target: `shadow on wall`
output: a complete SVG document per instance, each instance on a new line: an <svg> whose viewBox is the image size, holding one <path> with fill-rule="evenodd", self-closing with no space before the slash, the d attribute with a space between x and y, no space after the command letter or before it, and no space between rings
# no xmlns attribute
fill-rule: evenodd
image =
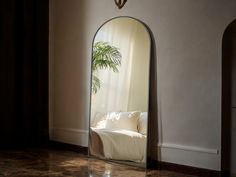
<svg viewBox="0 0 236 177"><path fill-rule="evenodd" d="M88 21L90 20L87 11L89 3L88 1L76 0L69 3L66 1L51 0L50 9L51 16L50 23L51 27L50 36L51 41L50 50L50 103L50 139L57 141L84 146L88 146L88 137L87 130L83 130L89 126L88 121L88 115L90 84L90 55L91 51L90 50L91 44L84 42L89 38Z"/></svg>
<svg viewBox="0 0 236 177"><path fill-rule="evenodd" d="M153 34L151 30L147 25L146 28L148 29L151 36L151 48L150 73L149 91L149 108L148 131L149 137L147 153L147 159L151 159L151 163L147 165L151 168L151 167L156 165L155 162L156 161L158 160L158 154L156 146L158 142L158 122L157 98L157 63L156 46L155 39Z"/></svg>
<svg viewBox="0 0 236 177"><path fill-rule="evenodd" d="M236 174L236 141L235 143L236 137L236 20L234 20L226 29L223 36L222 47L222 142L222 152L221 169L225 176L231 176L228 174Z"/></svg>

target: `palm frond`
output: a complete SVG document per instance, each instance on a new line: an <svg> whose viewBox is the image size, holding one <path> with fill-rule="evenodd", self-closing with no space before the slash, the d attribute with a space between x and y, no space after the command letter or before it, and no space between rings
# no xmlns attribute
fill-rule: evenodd
<svg viewBox="0 0 236 177"><path fill-rule="evenodd" d="M93 47L92 64L92 73L93 71L92 80L92 92L96 94L97 92L100 88L100 81L98 77L96 76L95 75L95 71L97 71L99 69L112 69L113 72L117 72L119 71L118 66L122 65L121 64L121 60L122 56L118 48L114 46L111 46L109 43L100 41L98 42L96 42Z"/></svg>
<svg viewBox="0 0 236 177"><path fill-rule="evenodd" d="M93 65L92 68L93 70L102 69L106 69L108 68L113 69L114 72L118 72L118 66L122 65L121 64L121 59L122 57L120 52L118 48L110 45L106 42L103 42L99 41L98 43L97 41L93 47L93 52L92 61Z"/></svg>
<svg viewBox="0 0 236 177"><path fill-rule="evenodd" d="M100 81L98 77L93 74L92 77L92 91L95 95L97 92L100 88Z"/></svg>

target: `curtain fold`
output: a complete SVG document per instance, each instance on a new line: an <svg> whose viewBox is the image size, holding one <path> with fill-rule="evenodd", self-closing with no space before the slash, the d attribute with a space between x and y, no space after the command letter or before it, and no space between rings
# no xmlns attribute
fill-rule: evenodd
<svg viewBox="0 0 236 177"><path fill-rule="evenodd" d="M1 11L1 50L0 77L1 81L0 92L1 111L0 126L0 147L9 146L24 146L44 144L48 141L48 15L49 13L48 0L24 0L20 1L16 0L3 0L0 5Z"/></svg>
<svg viewBox="0 0 236 177"><path fill-rule="evenodd" d="M96 71L95 75L99 78L101 82L101 86L97 93L92 95L91 116L93 119L97 112L130 111L137 111L147 112L148 106L148 91L149 93L148 84L149 67L150 59L150 44L149 35L146 30L142 23L132 19L126 18L119 18L110 21L103 25L96 34L94 40L94 44L97 42L106 42L112 46L118 48L122 56L121 61L121 66L118 66L118 72L114 72L110 69L101 69Z"/></svg>
<svg viewBox="0 0 236 177"><path fill-rule="evenodd" d="M116 111L122 111L120 110L126 111L128 108L128 103L130 84L132 61L132 57L130 57L133 40L133 36L132 34L136 31L132 24L128 24L124 33L122 33L120 29L115 28L117 25L111 22L99 30L101 31L98 32L94 42L100 42L98 41L108 42L109 44L118 48L122 55L121 66L118 66L119 72L114 72L110 69L102 70L98 70L97 75L101 81L101 88L96 95L95 98L93 106L94 109L99 110L103 112Z"/></svg>

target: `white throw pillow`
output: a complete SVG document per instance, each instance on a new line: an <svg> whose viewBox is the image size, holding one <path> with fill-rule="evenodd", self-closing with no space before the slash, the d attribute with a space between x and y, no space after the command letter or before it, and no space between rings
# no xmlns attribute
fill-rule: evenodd
<svg viewBox="0 0 236 177"><path fill-rule="evenodd" d="M106 113L96 112L95 116L94 117L91 121L91 126L97 128L105 128L106 120L107 113L106 115Z"/></svg>
<svg viewBox="0 0 236 177"><path fill-rule="evenodd" d="M147 112L142 112L140 115L138 122L138 132L144 135L148 134L147 133Z"/></svg>
<svg viewBox="0 0 236 177"><path fill-rule="evenodd" d="M116 130L120 129L133 131L138 132L138 121L141 112L137 111L133 111L135 112L116 112L108 113L107 116L106 120L106 124L105 128L109 129Z"/></svg>

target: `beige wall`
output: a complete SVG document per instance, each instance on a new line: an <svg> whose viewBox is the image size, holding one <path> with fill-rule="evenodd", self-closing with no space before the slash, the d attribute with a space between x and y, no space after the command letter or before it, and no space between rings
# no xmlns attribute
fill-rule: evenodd
<svg viewBox="0 0 236 177"><path fill-rule="evenodd" d="M236 0L225 1L221 0L180 0L176 1L170 0L129 0L122 10L118 10L113 0L51 0L51 24L54 30L49 33L52 39L50 51L50 62L54 65L50 67L50 88L54 88L50 93L52 139L75 144L87 146L87 130L89 118L89 89L91 49L93 37L96 31L106 20L118 16L130 16L139 19L147 24L152 31L156 42L158 90L158 99L160 140L159 144L160 154L159 158L164 161L217 170L220 170L221 118L221 42L223 33L226 27L236 16Z"/></svg>

